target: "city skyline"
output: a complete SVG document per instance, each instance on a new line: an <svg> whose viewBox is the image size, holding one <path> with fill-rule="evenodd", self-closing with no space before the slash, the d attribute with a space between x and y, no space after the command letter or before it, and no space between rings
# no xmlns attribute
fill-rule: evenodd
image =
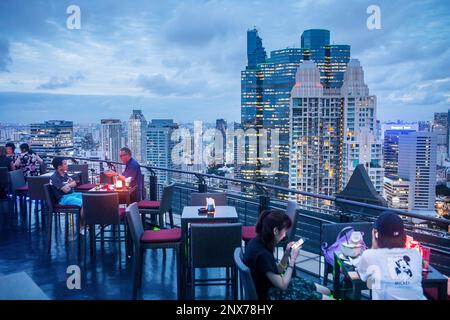
<svg viewBox="0 0 450 320"><path fill-rule="evenodd" d="M357 2L327 1L318 2L300 1L237 3L233 1L195 1L136 2L131 5L122 5L117 2L79 2L81 13L81 30L68 30L66 24L68 3L48 1L44 6L32 2L22 5L20 1L5 1L0 4L0 23L3 33L0 37L0 117L3 123L22 123L41 122L51 119L63 119L79 123L97 123L103 118L127 119L131 109L141 109L147 118L173 118L176 122L200 120L211 122L220 117L233 122L240 118L240 71L246 64L246 31L256 25L268 53L277 48L300 47L300 36L304 30L312 28L329 29L333 34L333 44L350 44L353 58L359 59L365 70L367 84L378 98L378 116L381 121L400 119L410 121L431 120L434 112L446 112L449 100L450 82L445 65L450 55L446 35L450 28L450 24L445 17L450 5L437 1L415 4L400 0L394 4L384 1L380 2L382 29L370 31L366 25L368 1ZM19 107L21 113L10 113L7 109ZM273 18L279 13L287 17L281 21Z"/></svg>

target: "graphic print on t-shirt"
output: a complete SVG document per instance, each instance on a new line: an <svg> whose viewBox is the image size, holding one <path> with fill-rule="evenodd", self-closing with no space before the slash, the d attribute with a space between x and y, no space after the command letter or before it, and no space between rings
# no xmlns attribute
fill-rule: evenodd
<svg viewBox="0 0 450 320"><path fill-rule="evenodd" d="M390 275L394 281L398 284L408 285L413 275L410 265L411 260L409 256L404 255L401 256L388 257L388 267Z"/></svg>

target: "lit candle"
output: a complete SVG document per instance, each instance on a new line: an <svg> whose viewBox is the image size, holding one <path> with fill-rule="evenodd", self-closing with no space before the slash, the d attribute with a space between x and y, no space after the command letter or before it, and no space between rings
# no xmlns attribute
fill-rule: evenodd
<svg viewBox="0 0 450 320"><path fill-rule="evenodd" d="M123 183L122 180L117 180L116 183L116 187L117 189L121 189L123 187Z"/></svg>

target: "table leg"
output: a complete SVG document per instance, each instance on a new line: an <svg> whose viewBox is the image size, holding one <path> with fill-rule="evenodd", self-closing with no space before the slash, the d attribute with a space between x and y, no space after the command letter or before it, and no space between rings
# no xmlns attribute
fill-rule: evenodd
<svg viewBox="0 0 450 320"><path fill-rule="evenodd" d="M180 251L180 275L179 275L181 279L181 300L186 300L187 288L187 268L186 263L187 255L186 257L187 239L187 225L188 224L183 221L181 222L182 232L182 241Z"/></svg>
<svg viewBox="0 0 450 320"><path fill-rule="evenodd" d="M443 282L440 282L438 288L438 299L441 300L447 300L447 281Z"/></svg>
<svg viewBox="0 0 450 320"><path fill-rule="evenodd" d="M357 281L352 281L352 296L353 300L361 300L361 295L362 287L361 282Z"/></svg>
<svg viewBox="0 0 450 320"><path fill-rule="evenodd" d="M341 269L339 264L337 261L336 256L334 259L333 278L333 295L335 299L339 299L340 297L340 277Z"/></svg>

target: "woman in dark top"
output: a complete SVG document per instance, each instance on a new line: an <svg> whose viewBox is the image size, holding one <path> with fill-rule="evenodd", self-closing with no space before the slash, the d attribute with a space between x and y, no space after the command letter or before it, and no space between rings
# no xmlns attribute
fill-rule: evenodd
<svg viewBox="0 0 450 320"><path fill-rule="evenodd" d="M2 146L0 146L0 167L7 167L8 169L8 171L10 171L14 170L14 165L11 158L7 156L6 148Z"/></svg>
<svg viewBox="0 0 450 320"><path fill-rule="evenodd" d="M325 298L330 293L328 289L301 278L292 278L292 274L300 248L291 248L294 242L288 243L285 253L278 266L274 256L274 250L276 246L286 235L292 224L291 220L285 213L275 210L267 210L261 213L256 226L256 230L257 236L248 243L245 249L244 262L250 268L259 300L275 299L312 300L317 300Z"/></svg>

